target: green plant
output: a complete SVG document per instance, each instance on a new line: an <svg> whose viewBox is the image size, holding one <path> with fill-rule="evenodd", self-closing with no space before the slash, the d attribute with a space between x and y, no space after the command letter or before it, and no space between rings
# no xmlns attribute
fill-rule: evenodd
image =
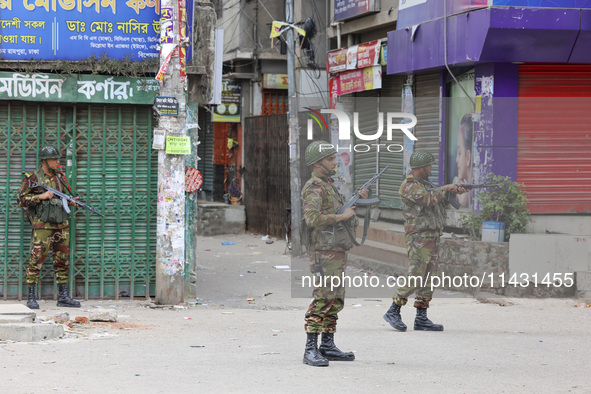
<svg viewBox="0 0 591 394"><path fill-rule="evenodd" d="M511 181L510 177L497 175L490 173L485 178L485 183L492 184L501 184L497 187L493 187L485 189L477 194L481 211L477 216L474 212L462 214L460 218L460 223L465 231L475 238L480 239L482 223L488 221L505 222L505 241L508 241L512 233L523 233L531 219L527 204L526 194L522 184Z"/></svg>

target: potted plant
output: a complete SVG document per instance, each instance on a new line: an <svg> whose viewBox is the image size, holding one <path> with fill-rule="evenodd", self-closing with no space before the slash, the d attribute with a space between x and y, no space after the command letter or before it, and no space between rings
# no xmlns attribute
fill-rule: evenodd
<svg viewBox="0 0 591 394"><path fill-rule="evenodd" d="M475 239L481 239L483 222L495 222L504 223L504 241L508 241L512 233L524 233L527 225L531 220L529 211L527 207L527 200L525 191L522 184L514 182L507 176L501 176L490 173L485 178L485 183L490 184L499 184L498 186L485 189L477 194L479 205L481 211L478 215L473 212L463 214L460 218L460 223L464 229Z"/></svg>
<svg viewBox="0 0 591 394"><path fill-rule="evenodd" d="M237 182L233 181L232 182L228 188L228 192L230 200L231 205L241 205L240 200L242 199L242 195L239 185L238 187L236 183Z"/></svg>

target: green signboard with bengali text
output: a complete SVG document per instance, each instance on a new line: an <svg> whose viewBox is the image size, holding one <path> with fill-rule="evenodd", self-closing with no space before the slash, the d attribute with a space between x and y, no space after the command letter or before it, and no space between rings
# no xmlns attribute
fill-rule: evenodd
<svg viewBox="0 0 591 394"><path fill-rule="evenodd" d="M135 104L153 105L155 97L160 89L160 82L153 78L138 78L92 75L63 75L57 74L0 72L0 100L50 101L55 102L90 103Z"/></svg>

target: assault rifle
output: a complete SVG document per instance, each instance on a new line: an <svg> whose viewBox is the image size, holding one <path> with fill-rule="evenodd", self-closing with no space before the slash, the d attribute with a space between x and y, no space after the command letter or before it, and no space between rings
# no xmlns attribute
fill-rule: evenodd
<svg viewBox="0 0 591 394"><path fill-rule="evenodd" d="M81 207L104 218L104 215L100 213L93 208L86 204L78 200L77 199L59 191L51 187L40 184L32 180L28 180L33 187L39 187L45 190L53 193L53 194L61 199L64 210L69 214L71 211L68 205L68 202L72 202Z"/></svg>
<svg viewBox="0 0 591 394"><path fill-rule="evenodd" d="M378 204L381 200L377 197L366 199L362 199L360 196L359 191L356 191L353 195L336 213L339 214L343 213L347 209L356 205L364 205L368 206ZM359 190L365 189L369 190L371 187L388 168L390 166L386 166L382 171L372 177L372 178L359 188Z"/></svg>
<svg viewBox="0 0 591 394"><path fill-rule="evenodd" d="M500 183L498 184L456 184L455 186L459 188L463 188L467 190L478 189L480 188L497 187L501 185ZM455 209L459 209L461 205L460 203L451 192L447 191L446 194L446 199ZM428 188L427 191L432 191L441 189L439 187L432 188Z"/></svg>
<svg viewBox="0 0 591 394"><path fill-rule="evenodd" d="M357 242L355 235L347 222L344 223L344 227L348 234L353 244L356 246L362 245L365 241L366 238L370 220L369 216L369 206L377 204L381 201L378 197L363 199L360 197L359 190L365 189L369 190L371 187L388 168L387 165L383 170L376 174L368 181L359 188L353 195L336 213L340 214L348 208L358 205L363 205L368 206L368 213L364 221L363 237L360 243Z"/></svg>

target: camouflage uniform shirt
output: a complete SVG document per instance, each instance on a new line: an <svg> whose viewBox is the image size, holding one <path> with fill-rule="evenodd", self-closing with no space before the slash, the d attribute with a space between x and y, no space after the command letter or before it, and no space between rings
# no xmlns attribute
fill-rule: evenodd
<svg viewBox="0 0 591 394"><path fill-rule="evenodd" d="M40 187L30 187L29 179L38 183L45 183L45 185L63 192L64 187L62 185L66 183L65 177L57 174L50 176L44 173L42 169L40 169L36 172L44 179L38 180L36 173L28 174L23 181L23 183L18 198L18 202L20 206L30 211L31 224L33 229L62 229L70 227L67 220L62 223L47 223L40 220L40 218L35 215L35 206L43 201L39 199L39 195L43 194L46 191Z"/></svg>
<svg viewBox="0 0 591 394"><path fill-rule="evenodd" d="M445 198L446 192L441 190L427 191L428 188L437 187L427 180L416 177L411 174L406 177L399 190L399 194L403 203L403 214L405 218L405 233L409 234L422 233L423 236L428 236L439 237L442 233L445 222L447 202Z"/></svg>
<svg viewBox="0 0 591 394"><path fill-rule="evenodd" d="M302 190L302 197L304 208L304 218L308 226L312 229L311 240L311 247L314 249L327 249L318 244L320 237L320 231L327 226L334 225L337 223L336 218L336 212L346 202L344 196L342 196L334 185L334 180L329 177L322 177L313 172L311 178L307 181ZM340 251L345 250L339 247L331 248Z"/></svg>

